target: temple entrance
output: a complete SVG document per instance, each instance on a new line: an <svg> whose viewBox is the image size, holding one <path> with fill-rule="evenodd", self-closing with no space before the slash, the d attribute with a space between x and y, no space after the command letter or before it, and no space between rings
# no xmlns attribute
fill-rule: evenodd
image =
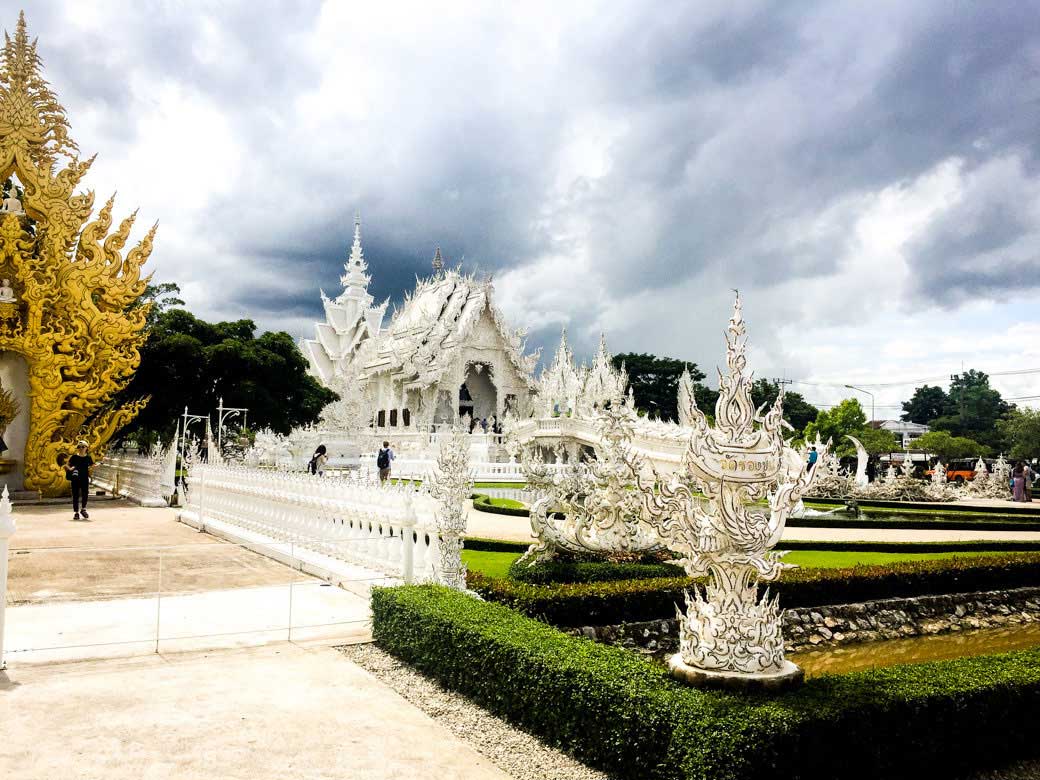
<svg viewBox="0 0 1040 780"><path fill-rule="evenodd" d="M460 416L469 413L477 421L487 417L489 422L497 413L497 389L494 384L488 367L483 362L468 365L465 381L460 389Z"/></svg>
<svg viewBox="0 0 1040 780"><path fill-rule="evenodd" d="M0 431L6 450L0 454L0 483L6 484L9 491L13 492L22 489L24 476L24 455L29 425L29 396L28 367L24 358L15 352L5 351L0 354L0 388L5 391L10 391L19 411L3 430L4 421L0 421Z"/></svg>

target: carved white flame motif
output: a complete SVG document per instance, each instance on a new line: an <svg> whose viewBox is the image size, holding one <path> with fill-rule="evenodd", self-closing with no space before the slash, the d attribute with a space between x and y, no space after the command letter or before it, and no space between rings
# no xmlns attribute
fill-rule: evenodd
<svg viewBox="0 0 1040 780"><path fill-rule="evenodd" d="M770 407L756 410L751 399L752 378L746 374L746 332L738 295L726 335L728 373L719 375L720 392L712 428L690 392L680 394L687 406L679 413L693 428L684 460L684 478L639 480L639 488L650 517L669 548L682 556L680 561L691 577L708 577L706 586L687 596L687 615L680 615L680 652L684 664L704 670L756 674L780 673L785 663L779 609L776 599L758 595L758 580L775 580L788 565L781 562L782 553L772 552L792 511L813 483L814 471L806 468L807 454L786 445L782 435L782 396ZM696 482L702 486L708 502L695 498L689 484ZM821 461L826 455L826 446L816 443ZM768 508L754 503L768 498Z"/></svg>

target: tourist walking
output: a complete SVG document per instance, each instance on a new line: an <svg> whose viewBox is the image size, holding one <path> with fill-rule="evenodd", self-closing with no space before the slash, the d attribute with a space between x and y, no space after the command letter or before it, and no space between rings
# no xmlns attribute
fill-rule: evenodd
<svg viewBox="0 0 1040 780"><path fill-rule="evenodd" d="M89 492L89 484L94 462L88 451L88 443L82 440L77 443L76 451L65 463L66 476L71 484L74 513L73 520L88 519L87 503Z"/></svg>
<svg viewBox="0 0 1040 780"><path fill-rule="evenodd" d="M487 434L488 430L488 421L486 417L483 417L480 422L480 426L484 434Z"/></svg>
<svg viewBox="0 0 1040 780"><path fill-rule="evenodd" d="M817 462L818 458L818 454L816 450L815 446L812 446L810 451L808 455L807 470L811 470Z"/></svg>
<svg viewBox="0 0 1040 780"><path fill-rule="evenodd" d="M328 460L327 449L324 444L320 444L316 449L308 464L308 471L313 475L323 475L324 467Z"/></svg>
<svg viewBox="0 0 1040 780"><path fill-rule="evenodd" d="M1017 502L1023 502L1026 500L1024 495L1025 489L1025 476L1022 462L1017 462L1014 467L1012 474L1013 500Z"/></svg>
<svg viewBox="0 0 1040 780"><path fill-rule="evenodd" d="M378 452L376 462L380 482L384 482L389 478L391 471L391 463L395 457L388 441L384 441L382 447Z"/></svg>
<svg viewBox="0 0 1040 780"><path fill-rule="evenodd" d="M1023 464L1023 476L1024 480L1023 491L1023 498L1024 502L1031 502L1032 485L1035 477L1035 473L1032 469L1028 462Z"/></svg>

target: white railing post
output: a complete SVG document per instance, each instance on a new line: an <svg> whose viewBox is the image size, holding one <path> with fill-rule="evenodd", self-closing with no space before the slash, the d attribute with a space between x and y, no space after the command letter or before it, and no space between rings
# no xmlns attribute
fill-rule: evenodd
<svg viewBox="0 0 1040 780"><path fill-rule="evenodd" d="M412 584L414 576L414 536L416 525L416 517L413 499L410 493L406 498L405 511L401 526L402 555L401 562L402 579L407 584Z"/></svg>
<svg viewBox="0 0 1040 780"><path fill-rule="evenodd" d="M4 640L5 610L7 591L9 540L16 530L16 524L12 513L12 509L6 484L0 497L0 671L6 669L6 663L4 659Z"/></svg>

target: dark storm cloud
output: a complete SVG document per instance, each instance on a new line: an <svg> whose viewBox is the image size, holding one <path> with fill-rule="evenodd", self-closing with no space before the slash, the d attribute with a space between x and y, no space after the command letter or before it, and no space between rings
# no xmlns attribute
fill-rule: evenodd
<svg viewBox="0 0 1040 780"><path fill-rule="evenodd" d="M569 280L612 299L668 289L697 278L733 277L764 293L792 279L839 277L865 198L915 180L949 159L958 159L965 199L934 218L908 246L914 297L954 304L969 294L995 298L1023 288L1016 277L1039 270L1022 245L1039 232L1036 183L1040 144L1035 128L1040 94L1040 3L900 2L769 3L765 2L611 3L598 8L516 11L402 9L400 19L367 18L383 8L353 7L330 36L352 59L313 40L337 6L308 3L127 3L118 27L67 24L58 2L32 7L29 22L40 39L49 77L69 106L100 111L114 143L147 142L132 119L167 83L216 107L241 159L198 172L227 187L200 186L198 223L221 256L236 258L242 273L228 273L213 305L271 316L320 315L319 286L334 296L349 245L353 210L360 207L375 296L398 300L440 245L451 259L490 273L526 266L548 252L558 253L565 271L579 255L589 257L588 279ZM284 277L286 291L264 294L249 278L249 267ZM574 329L590 342L598 309L574 306ZM177 273L203 276L206 259L171 260ZM597 169L581 156L585 146L596 147L604 163ZM1017 169L985 173L994 161L1014 159ZM547 326L537 337L553 348L557 337Z"/></svg>
<svg viewBox="0 0 1040 780"><path fill-rule="evenodd" d="M888 5L834 4L794 18L790 3L764 7L727 25L724 20L705 24L696 13L668 17L636 36L638 59L621 56L624 25L603 47L613 55L602 58L621 93L640 107L630 132L614 153L614 168L586 204L597 211L597 255L609 256L613 247L625 247L629 253L609 277L613 290L665 287L714 265L747 269L752 279L767 287L777 280L834 273L855 213L816 234L809 226L836 201L920 175L949 156L964 156L975 164L1012 148L1035 148L1040 16L1035 2L995 6L956 3ZM655 217L643 226L625 216L639 211L632 200L654 202ZM723 28L725 33L707 47L699 45Z"/></svg>

